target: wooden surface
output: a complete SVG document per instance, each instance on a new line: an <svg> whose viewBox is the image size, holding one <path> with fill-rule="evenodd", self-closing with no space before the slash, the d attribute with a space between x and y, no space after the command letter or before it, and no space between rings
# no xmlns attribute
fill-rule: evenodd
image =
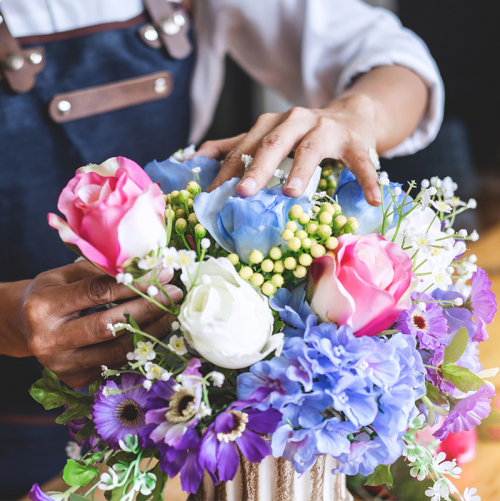
<svg viewBox="0 0 500 501"><path fill-rule="evenodd" d="M465 466L460 479L453 481L462 493L466 487L476 487L483 501L498 501L500 497L500 441L479 441L476 458ZM478 242L469 245L470 251L476 254L478 258L478 264L488 272L493 284L493 289L499 301L500 297L500 224L484 234ZM500 313L496 314L495 321L488 327L489 339L480 345L480 359L485 369L500 366ZM186 501L187 495L182 491L178 477L168 481L164 501ZM55 479L43 486L44 491L51 490L65 490L64 483L59 479ZM500 372L492 381L499 390L500 388ZM96 496L96 501L105 498ZM19 501L27 501L26 497ZM95 493L102 494L100 490Z"/></svg>

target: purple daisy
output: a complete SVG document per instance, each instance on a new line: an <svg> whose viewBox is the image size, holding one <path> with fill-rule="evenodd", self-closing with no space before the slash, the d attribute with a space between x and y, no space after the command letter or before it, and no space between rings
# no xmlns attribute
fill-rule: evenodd
<svg viewBox="0 0 500 501"><path fill-rule="evenodd" d="M48 495L42 491L38 484L34 484L31 489L28 495L28 498L32 501L55 501L54 498Z"/></svg>
<svg viewBox="0 0 500 501"><path fill-rule="evenodd" d="M485 341L488 337L486 330L486 325L492 322L497 309L495 294L491 290L492 282L488 279L488 275L483 269L478 269L473 275L471 279L471 291L469 300L471 308L477 323L477 330L473 340L479 342Z"/></svg>
<svg viewBox="0 0 500 501"><path fill-rule="evenodd" d="M442 441L447 437L449 433L458 433L461 431L469 431L479 425L481 421L489 415L491 408L491 399L495 396L495 392L493 388L486 383L475 393L460 400L450 412L448 416L439 429L433 434L436 438Z"/></svg>
<svg viewBox="0 0 500 501"><path fill-rule="evenodd" d="M93 420L97 431L103 440L107 441L111 448L118 450L120 440L125 440L126 435L137 436L145 424L145 411L148 398L147 390L142 387L143 377L133 374L123 374L120 384L109 380L106 385L101 387L99 392L95 396L95 401L92 407ZM109 394L109 390L125 390L130 389L118 394Z"/></svg>
<svg viewBox="0 0 500 501"><path fill-rule="evenodd" d="M403 333L417 337L421 348L433 351L443 344L448 333L448 326L442 309L437 303L427 302L424 301L435 301L431 296L424 294L413 293L411 297L413 301L418 298L425 306L425 311L421 310L415 305L401 314L398 319L395 328Z"/></svg>
<svg viewBox="0 0 500 501"><path fill-rule="evenodd" d="M151 426L147 427L148 434L146 438L149 444L162 442L171 446L177 446L188 429L194 428L198 423L203 410L202 399L202 376L198 369L202 365L198 359L191 359L181 377L181 384L174 390L172 386L164 385L159 388L164 388L164 392L158 400L152 400L146 415L146 423Z"/></svg>
<svg viewBox="0 0 500 501"><path fill-rule="evenodd" d="M263 433L271 433L275 431L282 418L281 412L271 408L265 411L260 411L252 408L243 410L247 402L235 402L226 410L220 413L208 428L203 438L199 455L199 461L201 466L214 475L217 470L219 480L224 481L232 480L236 474L239 463L238 449L251 462L258 463L265 457L271 454L271 448L267 441L258 434Z"/></svg>

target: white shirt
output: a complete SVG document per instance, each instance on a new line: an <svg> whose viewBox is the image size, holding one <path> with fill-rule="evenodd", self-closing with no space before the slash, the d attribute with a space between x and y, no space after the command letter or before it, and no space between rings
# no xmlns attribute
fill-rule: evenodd
<svg viewBox="0 0 500 501"><path fill-rule="evenodd" d="M199 142L211 123L224 78L224 58L228 52L249 75L259 83L276 91L294 105L315 108L324 106L347 87L355 76L381 65L401 65L413 70L425 81L430 91L430 100L427 112L413 135L384 155L388 157L413 153L426 146L435 138L443 118L444 92L439 72L424 43L412 32L403 28L396 16L386 10L369 6L360 0L194 0L194 22L197 45L197 61L193 76L191 94L192 103L191 142ZM0 6L13 36L17 37L44 34L109 22L131 19L143 11L142 0L1 0Z"/></svg>

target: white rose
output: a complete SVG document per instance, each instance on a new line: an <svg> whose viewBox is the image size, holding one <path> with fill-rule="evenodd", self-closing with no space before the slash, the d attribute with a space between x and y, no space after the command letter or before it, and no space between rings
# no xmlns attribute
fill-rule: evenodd
<svg viewBox="0 0 500 501"><path fill-rule="evenodd" d="M181 277L189 292L182 304L178 319L189 344L209 361L223 368L235 369L247 367L261 360L274 351L280 352L283 345L283 334L272 335L273 325L273 317L266 297L239 276L231 262L226 258L210 258L205 262L193 264L185 269Z"/></svg>

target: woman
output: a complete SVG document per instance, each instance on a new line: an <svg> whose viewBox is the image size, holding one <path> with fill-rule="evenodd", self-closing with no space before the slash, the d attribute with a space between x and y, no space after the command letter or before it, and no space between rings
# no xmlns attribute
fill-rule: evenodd
<svg viewBox="0 0 500 501"><path fill-rule="evenodd" d="M224 58L227 53L255 80L276 90L297 106L286 113L262 115L249 132L237 137L202 144L198 153L226 159L213 187L243 172L242 153L256 157L237 189L242 196L251 196L266 184L282 158L295 149L294 166L284 191L292 197L302 194L316 165L325 157L339 158L355 173L370 204L380 204L377 175L369 154L372 147L386 156L411 153L427 145L435 137L442 118L443 92L439 74L425 46L389 13L355 0L244 2L233 0L170 2L158 0L59 1L5 0L1 3L0 50L3 80L0 90L0 205L0 231L10 239L0 248L2 267L0 274L0 353L17 357L34 356L71 386L82 386L95 377L101 364L111 365L123 362L129 346L125 338L114 339L104 325L123 314L123 307L82 317L80 311L108 302L131 297L126 289L82 263L51 269L69 263L72 255L63 249L58 238L45 222L46 214L54 208L59 193L77 167L122 154L143 165L154 157L161 159L190 142L199 143L210 123L223 81ZM162 332L168 321L138 298L126 304L151 332ZM4 364L4 380L14 372L29 381L34 375L31 366L18 360ZM5 434L2 461L10 461L12 438L18 430L11 427ZM32 478L25 474L17 487L52 473L48 469ZM4 422L14 422L8 404L0 407ZM14 411L32 414L31 405L21 400ZM15 492L16 479L9 476L0 484L13 486L4 497ZM35 464L41 463L34 451Z"/></svg>

